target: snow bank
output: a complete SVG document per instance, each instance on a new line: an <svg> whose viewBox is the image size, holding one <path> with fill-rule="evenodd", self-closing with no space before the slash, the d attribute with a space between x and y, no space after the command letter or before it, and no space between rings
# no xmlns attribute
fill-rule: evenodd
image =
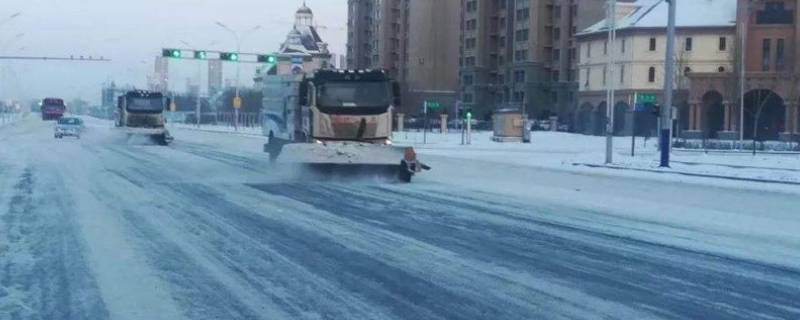
<svg viewBox="0 0 800 320"><path fill-rule="evenodd" d="M396 144L414 146L421 154L436 155L509 164L570 170L586 171L587 167L580 167L575 165L586 164L595 166L605 164L605 137L589 136L557 132L533 132L531 144L513 143L500 143L491 141L492 132L474 132L470 145L462 145L462 137L460 133L441 134L429 132L425 138L421 132L396 132L393 137ZM800 183L800 154L758 154L754 156L748 153L706 153L686 151L675 151L672 155L671 168L663 169L659 168L659 154L655 139L635 138L635 156L631 156L632 137L615 137L614 142L614 166L618 168L627 168L656 170L668 173L677 173L718 176L734 178L771 180L785 182ZM644 172L630 173L624 174L642 175L651 177L664 176ZM601 169L588 169L594 171L600 170L610 174L620 173L619 170Z"/></svg>

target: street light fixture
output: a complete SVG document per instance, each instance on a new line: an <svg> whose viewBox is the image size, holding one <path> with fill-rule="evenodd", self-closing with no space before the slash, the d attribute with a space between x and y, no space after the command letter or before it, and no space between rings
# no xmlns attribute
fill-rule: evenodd
<svg viewBox="0 0 800 320"><path fill-rule="evenodd" d="M0 22L0 26L11 21L12 20L18 17L22 14L22 12L18 12L9 16L1 21Z"/></svg>
<svg viewBox="0 0 800 320"><path fill-rule="evenodd" d="M247 30L241 35L236 31L229 27L225 24L219 21L215 21L215 24L225 30L232 34L236 42L236 59L230 60L236 63L236 71L235 94L235 101L241 101L240 92L240 64L238 59L241 54L241 45L243 41L247 36L260 29L261 27L259 24ZM234 104L234 127L236 131L238 131L239 113L239 108Z"/></svg>

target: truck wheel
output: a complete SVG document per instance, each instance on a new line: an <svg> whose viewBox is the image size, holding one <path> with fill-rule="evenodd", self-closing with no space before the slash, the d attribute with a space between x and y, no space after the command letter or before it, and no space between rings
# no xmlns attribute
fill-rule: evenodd
<svg viewBox="0 0 800 320"><path fill-rule="evenodd" d="M408 167L405 161L401 161L401 162L398 169L398 178L401 182L406 183L410 183L413 175L414 174L410 171L409 171Z"/></svg>

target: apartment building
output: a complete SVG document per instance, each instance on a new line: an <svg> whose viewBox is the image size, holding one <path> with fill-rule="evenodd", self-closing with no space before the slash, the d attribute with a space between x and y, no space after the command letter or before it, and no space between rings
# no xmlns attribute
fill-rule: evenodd
<svg viewBox="0 0 800 320"><path fill-rule="evenodd" d="M460 81L461 98L465 106L481 117L487 118L495 109L508 107L523 109L532 117L543 118L558 115L568 119L567 115L575 103L577 89L575 68L577 55L574 36L581 28L595 23L604 17L603 0L462 0L462 35Z"/></svg>
<svg viewBox="0 0 800 320"><path fill-rule="evenodd" d="M423 101L435 101L449 110L455 106L458 81L459 9L460 5L459 0L431 1L427 0L350 0L348 24L348 67L359 69L383 69L400 82L403 94L403 105L399 107L400 112L411 114L421 113Z"/></svg>

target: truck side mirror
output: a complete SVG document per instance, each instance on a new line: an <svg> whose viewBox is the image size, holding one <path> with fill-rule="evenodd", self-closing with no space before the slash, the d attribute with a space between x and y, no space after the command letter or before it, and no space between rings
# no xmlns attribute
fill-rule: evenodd
<svg viewBox="0 0 800 320"><path fill-rule="evenodd" d="M401 98L401 93L400 86L399 82L394 81L393 80L392 85L393 105L398 108L402 103Z"/></svg>
<svg viewBox="0 0 800 320"><path fill-rule="evenodd" d="M167 111L172 111L171 108L172 103L172 99L170 98L166 98L165 101L165 108L163 108Z"/></svg>
<svg viewBox="0 0 800 320"><path fill-rule="evenodd" d="M299 85L299 92L298 101L299 105L303 106L307 106L308 104L308 82L306 81L302 81Z"/></svg>

